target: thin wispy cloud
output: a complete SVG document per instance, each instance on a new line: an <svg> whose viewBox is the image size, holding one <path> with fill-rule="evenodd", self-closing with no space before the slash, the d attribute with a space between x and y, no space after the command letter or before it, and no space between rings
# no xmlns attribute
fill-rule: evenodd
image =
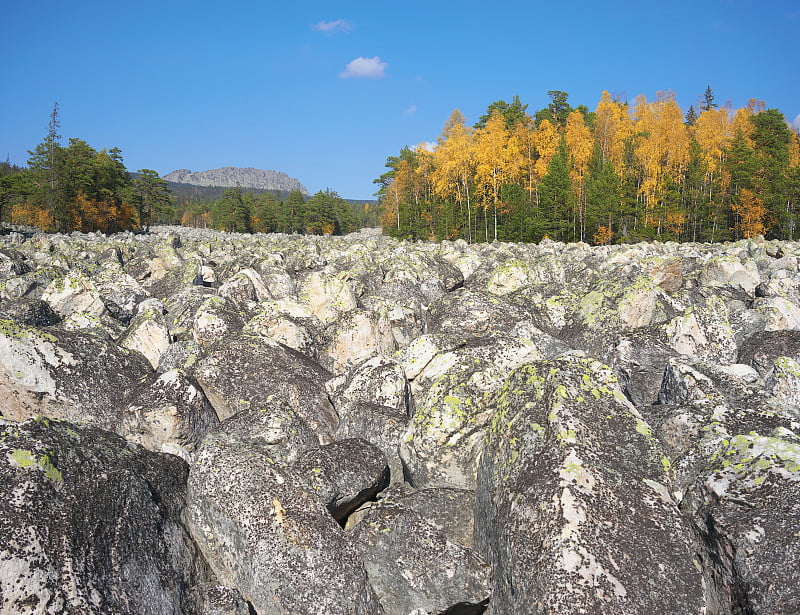
<svg viewBox="0 0 800 615"><path fill-rule="evenodd" d="M323 20L311 26L313 30L328 34L332 34L336 32L349 33L353 28L352 22L342 19L338 19L333 21L325 21Z"/></svg>
<svg viewBox="0 0 800 615"><path fill-rule="evenodd" d="M412 104L412 105L407 108L403 113L404 116L409 116L413 114L417 111L417 106Z"/></svg>
<svg viewBox="0 0 800 615"><path fill-rule="evenodd" d="M376 79L383 78L388 64L382 61L380 57L376 56L372 58L359 57L348 63L345 70L338 76L345 79L350 78L363 78Z"/></svg>
<svg viewBox="0 0 800 615"><path fill-rule="evenodd" d="M800 114L798 114L794 119L791 124L794 128L795 130L800 131Z"/></svg>

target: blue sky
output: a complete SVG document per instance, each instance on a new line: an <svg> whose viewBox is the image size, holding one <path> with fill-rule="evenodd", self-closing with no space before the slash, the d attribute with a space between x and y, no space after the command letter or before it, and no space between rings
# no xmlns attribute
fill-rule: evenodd
<svg viewBox="0 0 800 615"><path fill-rule="evenodd" d="M570 104L595 107L603 90L632 100L640 93L652 99L659 90L673 90L685 111L711 85L720 104L729 99L735 108L755 97L782 111L790 122L800 117L800 2L796 0L675 0L660 2L617 0L575 0L571 2L439 0L394 2L266 1L191 2L27 0L7 3L0 18L0 52L4 59L0 82L0 156L21 165L44 136L53 102L59 101L62 138L80 137L96 148L120 147L128 170L151 168L163 175L180 167L197 171L226 166L248 166L283 171L303 182L312 192L330 187L346 198L371 198L386 158L404 146L435 140L454 107L474 123L492 101L520 96L530 113L548 104L547 90L567 90Z"/></svg>

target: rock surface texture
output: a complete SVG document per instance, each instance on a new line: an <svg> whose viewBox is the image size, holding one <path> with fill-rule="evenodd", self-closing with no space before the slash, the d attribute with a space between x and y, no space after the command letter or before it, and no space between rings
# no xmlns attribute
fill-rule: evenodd
<svg viewBox="0 0 800 615"><path fill-rule="evenodd" d="M728 244L640 244L636 245L405 243L366 232L340 237L226 234L197 229L156 228L147 234L53 236L17 231L0 237L0 614L446 615L565 614L788 615L800 609L800 244L757 239Z"/></svg>

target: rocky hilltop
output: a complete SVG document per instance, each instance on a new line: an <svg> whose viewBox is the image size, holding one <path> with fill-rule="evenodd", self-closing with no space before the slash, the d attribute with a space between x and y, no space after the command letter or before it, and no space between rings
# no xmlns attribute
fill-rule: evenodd
<svg viewBox="0 0 800 615"><path fill-rule="evenodd" d="M798 613L800 584L800 244L751 240L728 245L644 244L621 246L406 243L366 233L340 237L232 235L197 230L160 228L149 234L48 236L13 233L0 239L0 613L269 614L374 615L572 613L710 615Z"/></svg>
<svg viewBox="0 0 800 615"><path fill-rule="evenodd" d="M303 194L308 195L308 190L297 179L289 177L286 173L252 168L224 167L216 169L196 172L185 169L176 170L164 175L163 179L170 182L211 187L236 187L287 191L300 190Z"/></svg>

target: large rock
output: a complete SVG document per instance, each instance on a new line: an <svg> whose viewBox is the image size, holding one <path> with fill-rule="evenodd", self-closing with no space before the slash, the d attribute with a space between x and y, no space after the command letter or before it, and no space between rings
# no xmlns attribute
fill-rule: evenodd
<svg viewBox="0 0 800 615"><path fill-rule="evenodd" d="M216 413L196 382L178 369L163 373L147 388L142 390L130 400L123 414L121 424L116 430L129 440L140 444L152 450L176 454L190 460L188 453L195 450L211 428L220 422Z"/></svg>
<svg viewBox="0 0 800 615"><path fill-rule="evenodd" d="M317 318L304 306L288 301L264 301L259 304L259 309L252 318L248 320L243 329L244 332L264 336L300 352L312 359L316 360L319 350L319 330L321 326Z"/></svg>
<svg viewBox="0 0 800 615"><path fill-rule="evenodd" d="M588 613L701 612L704 605L702 582L685 525L668 491L667 461L656 444L648 424L625 399L610 368L587 358L526 364L515 371L498 396L480 467L475 515L477 545L493 567L492 609L499 613Z"/></svg>
<svg viewBox="0 0 800 615"><path fill-rule="evenodd" d="M731 255L724 255L711 258L705 265L700 274L699 280L702 285L711 287L720 286L730 286L741 290L754 297L755 290L760 281L760 275L755 262L751 259L741 259Z"/></svg>
<svg viewBox="0 0 800 615"><path fill-rule="evenodd" d="M445 333L463 336L481 337L500 332L509 332L521 321L531 320L531 315L524 307L512 304L503 298L495 297L488 293L462 288L444 296L430 306L426 333Z"/></svg>
<svg viewBox="0 0 800 615"><path fill-rule="evenodd" d="M257 411L266 406L274 396L286 401L309 425L318 435L321 443L329 443L339 420L331 404L324 386L330 375L326 370L300 353L271 340L253 335L241 334L220 340L212 352L198 364L194 374L221 419L230 417L242 410L250 409Z"/></svg>
<svg viewBox="0 0 800 615"><path fill-rule="evenodd" d="M171 335L165 319L163 315L164 307L160 301L153 299L139 309L137 314L118 341L120 345L131 350L136 350L146 357L154 369L158 367L160 359L171 343Z"/></svg>
<svg viewBox="0 0 800 615"><path fill-rule="evenodd" d="M371 358L350 370L347 374L329 380L326 384L328 390L337 406L350 402L364 402L388 407L404 415L410 413L411 397L411 391L402 366L393 358L379 356Z"/></svg>
<svg viewBox="0 0 800 615"><path fill-rule="evenodd" d="M753 366L762 376L766 376L773 369L775 360L782 356L797 360L800 359L800 331L788 330L770 331L761 332L753 336L739 348L738 362Z"/></svg>
<svg viewBox="0 0 800 615"><path fill-rule="evenodd" d="M389 319L385 316L354 309L345 314L334 324L328 327L324 335L325 341L321 355L321 363L333 373L340 374L355 365L375 356L387 356L394 352L396 345Z"/></svg>
<svg viewBox="0 0 800 615"><path fill-rule="evenodd" d="M8 300L0 303L0 319L11 320L23 325L28 325L36 327L47 327L58 323L61 319L52 309L48 303L39 299L22 298L18 299Z"/></svg>
<svg viewBox="0 0 800 615"><path fill-rule="evenodd" d="M313 314L325 325L331 324L337 320L345 313L357 307L357 298L347 280L347 276L343 274L332 276L327 276L317 270L305 276L302 280L299 296L301 301L306 304Z"/></svg>
<svg viewBox="0 0 800 615"><path fill-rule="evenodd" d="M155 375L149 363L140 353L122 348L109 340L87 333L29 327L6 320L0 322L0 398L3 417L21 420L37 414L92 422L110 430L116 430L127 398L143 386L149 385Z"/></svg>
<svg viewBox="0 0 800 615"><path fill-rule="evenodd" d="M260 446L241 442L219 441L212 433L197 455L189 480L189 503L187 517L194 537L219 582L238 590L259 614L297 613L304 614L324 613L334 615L378 615L382 610L370 586L360 557L335 520L316 496L298 486L303 482L290 468L275 462Z"/></svg>
<svg viewBox="0 0 800 615"><path fill-rule="evenodd" d="M187 466L173 456L152 453L113 434L94 427L41 418L20 423L0 421L0 492L6 495L0 499L0 607L1 613L104 614L182 615L190 612L188 594L192 585L205 579L196 549L181 520L186 491Z"/></svg>
<svg viewBox="0 0 800 615"><path fill-rule="evenodd" d="M364 561L370 581L387 615L406 615L410 613L443 613L454 607L477 613L482 611L490 592L491 572L485 561L474 551L447 539L446 535L424 519L419 513L404 505L404 500L392 498L380 501L366 510L350 532Z"/></svg>
<svg viewBox="0 0 800 615"><path fill-rule="evenodd" d="M799 509L797 482L800 478L800 443L796 422L770 411L769 400L754 381L748 385L719 375L719 367L695 366L706 373L684 367L680 372L684 387L672 389L682 393L683 404L663 406L656 433L667 446L673 461L673 492L693 530L692 535L705 581L707 610L716 613L788 613L797 605L799 571L797 554L800 544L797 513ZM785 562L779 569L774 568L775 560Z"/></svg>
<svg viewBox="0 0 800 615"><path fill-rule="evenodd" d="M0 279L19 276L27 273L30 269L25 255L17 250L9 249L0 249Z"/></svg>
<svg viewBox="0 0 800 615"><path fill-rule="evenodd" d="M106 311L106 307L96 286L90 278L75 269L62 278L57 278L51 282L45 290L41 298L48 303L59 316L64 317L74 313L87 313L98 316Z"/></svg>
<svg viewBox="0 0 800 615"><path fill-rule="evenodd" d="M686 309L683 314L672 319L664 328L668 339L667 343L676 353L704 360L712 360L723 364L736 362L737 349L734 333L729 320L729 312L724 299L719 296L705 292L703 297Z"/></svg>
<svg viewBox="0 0 800 615"><path fill-rule="evenodd" d="M377 447L361 439L345 439L323 446L309 449L299 455L293 466L293 470L299 475L305 478L304 482L313 488L319 500L323 503L340 525L344 526L350 513L367 501L375 498L377 494L388 486L389 472L385 457Z"/></svg>
<svg viewBox="0 0 800 615"><path fill-rule="evenodd" d="M708 466L689 491L681 506L695 522L699 539L707 549L703 564L709 597L708 601L711 612L744 612L758 614L792 613L800 602L800 495L800 438L793 438L740 434L722 443Z"/></svg>
<svg viewBox="0 0 800 615"><path fill-rule="evenodd" d="M405 468L407 481L419 488L445 487L475 489L477 464L483 449L486 429L491 419L494 394L501 388L512 369L531 360L542 358L537 348L531 341L507 336L496 336L489 338L473 338L452 349L438 352L436 335L419 339L404 351L406 373L415 374L411 387L415 400L415 411L400 445L400 454ZM423 369L415 373L420 363Z"/></svg>
<svg viewBox="0 0 800 615"><path fill-rule="evenodd" d="M393 484L402 484L406 478L406 473L400 455L400 446L408 426L408 417L405 412L401 412L392 407L361 401L349 401L337 407L339 422L334 436L338 439L356 438L365 440L375 446L382 452L389 469L389 482Z"/></svg>
<svg viewBox="0 0 800 615"><path fill-rule="evenodd" d="M426 317L427 298L423 295L420 289L416 286L399 282L390 282L381 285L375 289L366 293L360 299L365 309L379 315L384 315L389 321L396 345L401 348L406 346L423 333Z"/></svg>

